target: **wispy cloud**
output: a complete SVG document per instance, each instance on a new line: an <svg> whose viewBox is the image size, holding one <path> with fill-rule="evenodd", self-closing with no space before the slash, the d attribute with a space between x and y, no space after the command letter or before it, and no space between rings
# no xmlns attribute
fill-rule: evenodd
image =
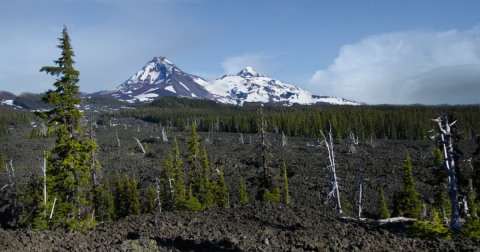
<svg viewBox="0 0 480 252"><path fill-rule="evenodd" d="M342 97L374 104L388 103L401 104L419 103L430 104L450 103L455 104L479 103L480 89L480 25L465 31L452 30L443 32L418 30L392 33L370 36L357 43L343 46L333 64L325 70L318 70L309 81L315 93Z"/></svg>

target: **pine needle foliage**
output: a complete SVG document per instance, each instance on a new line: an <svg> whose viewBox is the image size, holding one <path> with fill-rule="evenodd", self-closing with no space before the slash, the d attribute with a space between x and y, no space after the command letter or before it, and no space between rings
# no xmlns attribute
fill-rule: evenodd
<svg viewBox="0 0 480 252"><path fill-rule="evenodd" d="M128 215L136 215L140 214L141 207L139 197L139 193L137 188L138 184L136 180L135 174L134 173L130 184L128 202L129 200L129 208ZM128 180L128 175L127 178Z"/></svg>
<svg viewBox="0 0 480 252"><path fill-rule="evenodd" d="M480 239L480 223L477 217L467 217L466 221L463 226L461 232L463 236L470 238L475 238Z"/></svg>
<svg viewBox="0 0 480 252"><path fill-rule="evenodd" d="M380 201L379 212L378 219L386 219L390 218L390 214L388 209L386 205L383 188L381 186L380 189L380 195L381 199Z"/></svg>
<svg viewBox="0 0 480 252"><path fill-rule="evenodd" d="M290 202L289 188L288 185L287 171L285 162L283 162L283 169L282 173L283 181L283 188L282 201L287 204L291 203Z"/></svg>
<svg viewBox="0 0 480 252"><path fill-rule="evenodd" d="M434 201L433 205L436 209L436 211L441 212L445 211L446 216L451 216L451 206L450 201L448 198L446 187L447 183L447 170L443 167L444 163L444 157L442 151L438 148L433 148L433 157L432 164L435 181Z"/></svg>
<svg viewBox="0 0 480 252"><path fill-rule="evenodd" d="M73 66L75 62L73 59L74 55L66 27L64 27L58 48L62 49L61 57L53 62L58 66L43 66L40 71L58 77L54 84L56 90L48 90L42 98L42 101L55 106L52 110L41 112L36 112L36 115L48 120L48 127L56 126L55 133L57 137L56 146L50 151L45 153L47 165L48 202L53 201L57 198L53 216L49 223L53 227L59 227L69 229L85 229L92 225L89 221L91 216L88 195L88 190L91 181L90 170L94 164L90 159L93 154L97 152L96 142L88 139L84 134L79 122L83 114L76 107L82 100L76 96L80 94L78 83L79 71L75 70Z"/></svg>
<svg viewBox="0 0 480 252"><path fill-rule="evenodd" d="M216 184L215 191L215 205L220 206L226 206L228 203L228 191L226 183L224 179L223 169L222 171L221 169L218 178L218 180Z"/></svg>
<svg viewBox="0 0 480 252"><path fill-rule="evenodd" d="M239 202L240 204L244 204L249 202L248 197L247 190L246 192L246 187L245 182L244 184L242 180L240 180L240 185L239 196Z"/></svg>
<svg viewBox="0 0 480 252"><path fill-rule="evenodd" d="M147 190L147 200L145 208L144 213L154 213L155 211L155 194L153 188L151 184L149 184L149 186Z"/></svg>
<svg viewBox="0 0 480 252"><path fill-rule="evenodd" d="M109 220L115 220L116 218L115 208L114 197L112 193L108 179L106 179L105 186L104 202L106 210L105 214L103 219L108 221Z"/></svg>
<svg viewBox="0 0 480 252"><path fill-rule="evenodd" d="M415 188L415 184L412 171L412 166L408 152L407 153L407 157L404 161L403 168L403 185L401 189L396 193L396 201L394 207L394 216L401 216L413 218L419 218L421 211L422 207L422 203L419 198L419 194Z"/></svg>

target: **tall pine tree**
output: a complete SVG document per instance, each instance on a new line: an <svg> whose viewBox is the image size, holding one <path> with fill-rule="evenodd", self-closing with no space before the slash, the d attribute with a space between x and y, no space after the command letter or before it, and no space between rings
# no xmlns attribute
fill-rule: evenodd
<svg viewBox="0 0 480 252"><path fill-rule="evenodd" d="M396 193L396 203L394 212L394 216L401 216L413 218L419 218L421 211L422 207L422 203L419 198L419 194L415 188L415 184L412 171L412 166L408 152L407 153L407 157L404 161L403 168L403 185L401 189Z"/></svg>
<svg viewBox="0 0 480 252"><path fill-rule="evenodd" d="M79 122L83 114L75 107L80 104L81 99L76 97L80 94L78 83L79 71L75 70L73 66L75 62L72 58L75 56L71 46L69 35L64 27L58 48L62 49L61 57L53 62L58 66L43 66L40 71L58 77L54 84L56 90L48 90L41 100L56 107L46 112L37 112L36 115L48 120L48 127L56 126L56 145L51 151L44 153L47 160L47 168L48 200L53 202L56 197L56 203L50 225L59 226L69 229L83 229L89 227L90 208L88 200L88 188L91 182L90 170L94 164L91 160L91 156L97 151L96 142L89 140L84 134Z"/></svg>

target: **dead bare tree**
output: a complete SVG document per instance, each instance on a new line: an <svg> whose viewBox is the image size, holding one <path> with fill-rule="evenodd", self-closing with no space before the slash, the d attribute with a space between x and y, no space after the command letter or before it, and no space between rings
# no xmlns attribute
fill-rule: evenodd
<svg viewBox="0 0 480 252"><path fill-rule="evenodd" d="M16 185L15 172L14 172L12 160L10 160L10 169L9 171L8 166L6 163L5 166L9 182L10 191L11 191L12 206L14 213L15 219L18 224L19 220L17 209L16 193L15 192ZM13 182L12 180L13 177Z"/></svg>
<svg viewBox="0 0 480 252"><path fill-rule="evenodd" d="M171 197L172 211L174 211L174 191L171 183L173 179L169 179L170 195Z"/></svg>
<svg viewBox="0 0 480 252"><path fill-rule="evenodd" d="M155 199L155 201L158 201L157 209L160 214L162 210L162 205L160 199L160 185L161 183L157 176L155 179L155 184L156 188L157 196Z"/></svg>
<svg viewBox="0 0 480 252"><path fill-rule="evenodd" d="M119 148L120 146L120 139L119 141L117 130L116 132L116 136L118 144Z"/></svg>
<svg viewBox="0 0 480 252"><path fill-rule="evenodd" d="M460 230L460 223L459 203L458 199L460 195L457 188L457 184L455 170L455 162L453 156L461 157L465 161L471 161L467 160L453 150L452 138L455 138L459 134L456 132L452 134L451 128L457 121L449 123L447 114L443 115L431 120L437 123L440 133L441 140L439 142L443 145L444 156L446 161L443 167L447 170L448 180L448 190L447 188L448 195L451 201L451 221L450 225L452 229ZM432 135L430 134L430 138L434 139L439 135ZM434 131L433 130L429 132L431 133Z"/></svg>
<svg viewBox="0 0 480 252"><path fill-rule="evenodd" d="M164 126L162 129L162 139L164 142L168 142L168 139L167 134Z"/></svg>
<svg viewBox="0 0 480 252"><path fill-rule="evenodd" d="M47 203L47 191L46 174L46 159L44 156L44 162L42 170L44 179L43 180L43 184L44 188L43 191L44 205L48 204ZM44 153L45 155L45 150Z"/></svg>
<svg viewBox="0 0 480 252"><path fill-rule="evenodd" d="M359 150L359 146L358 135L356 137L351 131L350 136L351 141L352 139L352 144L351 148L352 146L357 154L358 152L359 160L359 188L358 207L358 218L361 218L362 212L362 208L363 204L362 197L364 180L362 174L362 161L361 154Z"/></svg>
<svg viewBox="0 0 480 252"><path fill-rule="evenodd" d="M240 134L240 136L239 140L241 144L244 144L243 134L242 133L238 133Z"/></svg>
<svg viewBox="0 0 480 252"><path fill-rule="evenodd" d="M343 214L343 212L340 201L340 195L339 190L338 179L336 175L336 165L334 157L332 129L330 123L330 130L328 134L329 136L329 140L328 142L326 138L322 131L320 129L320 132L324 138L328 153L329 157L329 165L327 165L327 169L330 182L329 184L330 190L329 194L327 199L329 200L333 199L335 207L335 210L341 214Z"/></svg>
<svg viewBox="0 0 480 252"><path fill-rule="evenodd" d="M134 137L134 138L137 142L141 149L143 153L146 153L145 150L142 145L138 139Z"/></svg>
<svg viewBox="0 0 480 252"><path fill-rule="evenodd" d="M282 132L282 147L285 147L286 145L286 137L283 131Z"/></svg>

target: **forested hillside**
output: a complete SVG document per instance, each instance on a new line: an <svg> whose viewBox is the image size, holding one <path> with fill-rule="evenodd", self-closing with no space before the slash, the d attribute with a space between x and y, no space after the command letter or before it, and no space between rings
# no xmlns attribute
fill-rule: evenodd
<svg viewBox="0 0 480 252"><path fill-rule="evenodd" d="M274 106L266 106L262 108L267 120L267 131L278 133L284 132L287 136L304 137L320 137L320 130L326 132L330 122L336 139L347 138L350 132L354 132L363 139L393 139L414 140L425 139L426 132L434 127L430 119L438 116L446 112L453 118L459 121L458 126L465 139L471 139L480 132L480 105L459 105L455 106L443 105L436 106L414 105L395 106L391 105L357 106L314 105L316 106L294 106L290 107ZM185 131L191 123L195 123L198 131L213 132L257 133L259 125L258 106L243 106L245 107L223 105L210 101L171 97L166 97L133 110L116 112L110 116L130 116L150 122L158 123L164 126L177 128L178 131Z"/></svg>
<svg viewBox="0 0 480 252"><path fill-rule="evenodd" d="M0 136L4 136L3 135L8 133L8 126L13 125L29 125L31 120L34 116L32 113L25 111L15 109L6 107L0 106Z"/></svg>

